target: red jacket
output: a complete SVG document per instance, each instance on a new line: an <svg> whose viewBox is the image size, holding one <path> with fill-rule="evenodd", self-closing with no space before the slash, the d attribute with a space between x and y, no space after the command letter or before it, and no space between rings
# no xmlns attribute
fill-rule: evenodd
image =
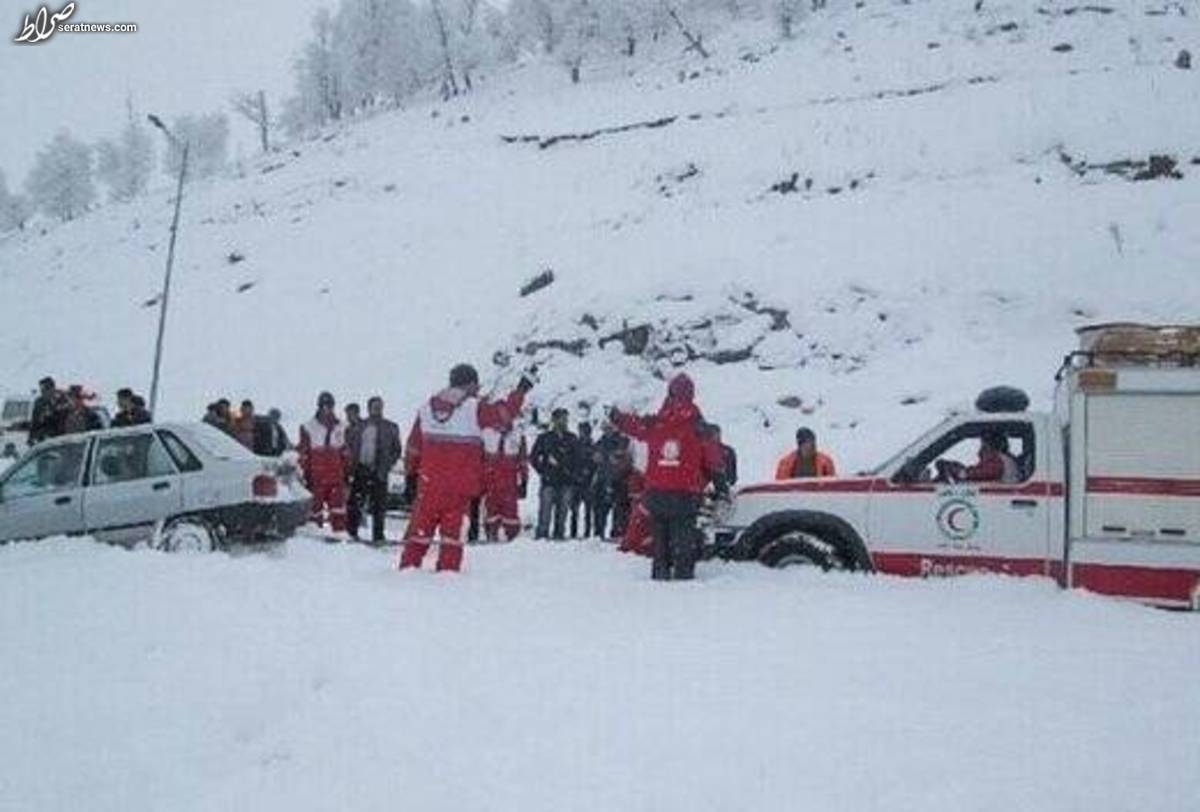
<svg viewBox="0 0 1200 812"><path fill-rule="evenodd" d="M326 482L340 480L344 477L348 459L348 450L345 442L344 427L336 417L331 418L331 422L323 422L315 416L300 427L300 438L298 448L300 463L307 483L312 484L317 481Z"/></svg>
<svg viewBox="0 0 1200 812"><path fill-rule="evenodd" d="M524 435L515 429L500 429L486 428L481 431L483 444L485 476L511 477L516 482L528 479L528 454Z"/></svg>
<svg viewBox="0 0 1200 812"><path fill-rule="evenodd" d="M508 428L519 413L524 399L524 392L514 389L504 400L496 402L478 398L459 388L447 388L434 396L419 410L408 439L405 461L406 473L410 475L420 474L422 489L433 488L445 493L475 496L482 492L483 458L482 430L486 428L502 430Z"/></svg>
<svg viewBox="0 0 1200 812"><path fill-rule="evenodd" d="M647 490L701 493L713 475L723 470L719 445L701 429L702 417L698 408L690 401L668 397L656 415L640 416L617 413L614 421L621 432L647 443L648 457L645 480Z"/></svg>

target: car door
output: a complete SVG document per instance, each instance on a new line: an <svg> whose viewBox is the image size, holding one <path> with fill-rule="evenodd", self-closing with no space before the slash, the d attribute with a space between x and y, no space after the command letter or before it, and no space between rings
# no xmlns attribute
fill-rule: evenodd
<svg viewBox="0 0 1200 812"><path fill-rule="evenodd" d="M92 458L84 500L84 517L87 530L105 541L122 542L134 541L147 537L157 522L176 514L181 510L182 501L178 471L162 443L151 429L120 433L97 439Z"/></svg>
<svg viewBox="0 0 1200 812"><path fill-rule="evenodd" d="M0 478L0 540L36 538L62 534L77 534L84 531L81 482L89 440L50 443L34 452Z"/></svg>
<svg viewBox="0 0 1200 812"><path fill-rule="evenodd" d="M1023 574L1047 572L1047 530L1050 490L1048 484L1033 479L1038 463L1032 424L1028 421L1002 421L965 421L949 427L919 450L888 481L879 483L872 493L870 517L870 542L880 569L898 574L931 576L954 575L977 571L993 571ZM976 461L982 435L999 431L1008 439L1020 473L1017 483L944 481L937 463L968 467Z"/></svg>

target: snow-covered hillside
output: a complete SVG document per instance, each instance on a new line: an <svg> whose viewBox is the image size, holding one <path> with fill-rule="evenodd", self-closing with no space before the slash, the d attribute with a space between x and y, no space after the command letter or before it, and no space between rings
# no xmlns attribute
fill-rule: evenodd
<svg viewBox="0 0 1200 812"><path fill-rule="evenodd" d="M737 25L716 39L708 62L660 51L655 61L594 66L582 86L569 86L557 68L528 65L491 78L474 96L376 117L247 168L244 178L192 184L187 191L165 365L163 416L194 417L217 395L247 396L301 419L322 387L349 399L380 391L404 418L456 360L469 359L486 368L498 349L512 357L505 379L529 359L516 348L577 341L573 353L547 348L533 353L549 370L539 403L650 403L661 389L650 375L688 357L704 406L761 475L800 421L815 426L846 468L869 465L987 383L1012 381L1047 402L1054 368L1081 322L1114 319L1186 320L1200 307L1196 270L1200 252L1200 83L1174 64L1180 50L1199 41L1200 17L1177 4L1122 0L1098 6L1011 1L972 12L970 3L873 3L812 18L794 42L778 44L766 22ZM111 390L122 384L147 387L170 208L166 186L138 203L106 206L81 221L0 242L0 380L8 389L26 389L44 372ZM1154 155L1173 156L1179 177L1137 181L1099 165ZM635 357L601 338L642 324L652 328L651 347ZM524 280L552 268L558 281L528 298L517 295ZM776 312L753 314L747 300Z"/></svg>
<svg viewBox="0 0 1200 812"><path fill-rule="evenodd" d="M0 633L6 656L0 675L0 809L10 810L693 810L1194 810L1199 806L1200 712L1193 681L1200 664L1200 629L1194 617L1060 591L1047 581L973 577L933 583L710 563L694 584L652 584L642 560L614 554L601 543L557 545L531 542L470 550L468 572L456 577L390 570L383 552L295 540L278 556L166 556L69 541L9 546L0 567Z"/></svg>

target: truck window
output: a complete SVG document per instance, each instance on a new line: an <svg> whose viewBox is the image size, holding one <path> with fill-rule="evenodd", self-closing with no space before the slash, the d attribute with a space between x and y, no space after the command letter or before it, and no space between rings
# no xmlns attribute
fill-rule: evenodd
<svg viewBox="0 0 1200 812"><path fill-rule="evenodd" d="M936 439L901 468L893 479L900 483L921 482L942 483L967 482L1015 484L1027 481L1034 475L1036 464L1035 433L1030 422L980 422L961 424Z"/></svg>

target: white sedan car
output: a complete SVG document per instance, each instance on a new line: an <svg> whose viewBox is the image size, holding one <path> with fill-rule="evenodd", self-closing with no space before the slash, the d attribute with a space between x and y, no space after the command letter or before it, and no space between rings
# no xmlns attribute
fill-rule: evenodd
<svg viewBox="0 0 1200 812"><path fill-rule="evenodd" d="M144 541L165 550L213 550L229 542L269 541L288 537L307 519L311 495L271 459L258 457L218 429L202 424L154 424L64 436L38 444L0 475L0 542L68 534L88 534L105 541L128 544Z"/></svg>

